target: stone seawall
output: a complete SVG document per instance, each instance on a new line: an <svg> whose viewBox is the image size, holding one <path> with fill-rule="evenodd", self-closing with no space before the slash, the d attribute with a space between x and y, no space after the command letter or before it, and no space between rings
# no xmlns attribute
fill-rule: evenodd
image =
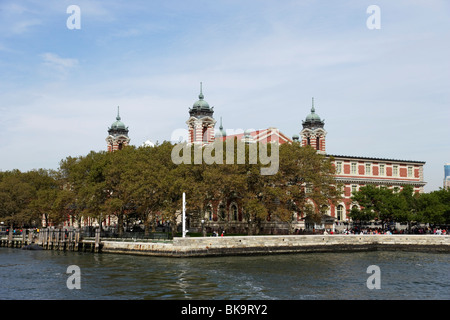
<svg viewBox="0 0 450 320"><path fill-rule="evenodd" d="M101 252L108 253L120 253L159 256L180 257L196 257L238 255L291 253L360 251L379 250L429 251L437 252L450 253L450 236L434 235L286 235L282 236L245 236L174 238L172 242L160 243L136 242L101 241Z"/></svg>

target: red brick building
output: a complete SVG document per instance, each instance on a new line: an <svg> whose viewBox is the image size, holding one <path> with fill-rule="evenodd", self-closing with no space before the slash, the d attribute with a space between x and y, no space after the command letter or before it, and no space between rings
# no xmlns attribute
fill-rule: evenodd
<svg viewBox="0 0 450 320"><path fill-rule="evenodd" d="M189 110L189 117L186 123L188 127L188 143L206 145L218 139L223 141L236 138L249 143L261 142L266 143L291 143L298 140L301 146L309 145L319 152L332 159L336 169L336 180L344 185L344 189L341 200L335 205L331 204L326 208L322 208L328 216L328 221L336 222L349 222L348 214L354 205L351 199L352 193L367 185L384 186L392 188L401 188L405 185L413 185L415 192L423 192L424 183L423 169L425 162L421 161L390 159L361 157L346 155L331 155L326 153L326 137L325 122L316 112L313 98L310 112L302 123L301 132L291 138L276 128L272 128L257 130L249 130L227 134L222 125L222 118L219 129L215 131L216 121L213 116L214 110L204 99L201 84L199 98ZM246 232L248 224L236 199L222 199L224 200L206 203L203 222L199 221L189 221L189 228L198 229L204 227L209 231ZM124 146L129 144L128 129L123 123L118 112L116 120L108 131L109 135L106 139L109 151L119 150ZM278 233L287 226L275 221L266 221L261 232L270 233ZM302 214L295 214L294 228L305 229L305 220Z"/></svg>
<svg viewBox="0 0 450 320"><path fill-rule="evenodd" d="M326 153L326 137L327 133L324 127L325 123L316 112L313 98L311 110L302 123L302 128L299 135L294 135L292 139L275 128L271 128L259 130L247 130L241 133L227 134L223 128L221 120L219 129L214 138L212 131L216 122L213 117L213 111L205 101L202 92L200 92L199 99L189 111L191 116L187 122L189 130L189 142L206 144L218 139L224 140L232 138L237 138L249 143L256 142L275 143L291 143L295 140L300 141L302 146L310 145L319 152L332 159L336 169L336 180L344 185L342 200L335 205L330 204L327 208L323 208L328 216L333 220L339 222L349 222L348 214L355 204L351 199L352 193L359 190L363 186L367 185L384 186L391 188L401 188L406 185L413 185L415 192L423 192L424 180L423 169L425 162L420 161L362 157L346 155L331 155ZM242 231L246 223L237 202L230 199L207 204L204 222L207 228L216 230L225 226L232 232ZM266 222L265 231L281 228L278 222ZM298 214L296 223L298 230L305 227L304 217Z"/></svg>

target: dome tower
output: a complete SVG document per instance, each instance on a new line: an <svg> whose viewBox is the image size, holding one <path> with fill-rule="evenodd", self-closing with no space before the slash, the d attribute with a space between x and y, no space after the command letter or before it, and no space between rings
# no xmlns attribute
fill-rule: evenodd
<svg viewBox="0 0 450 320"><path fill-rule="evenodd" d="M119 150L128 145L130 141L128 134L129 130L121 120L119 112L119 106L118 108L116 120L111 126L108 130L108 135L106 139L107 144L108 152Z"/></svg>
<svg viewBox="0 0 450 320"><path fill-rule="evenodd" d="M190 116L186 123L188 125L189 135L188 142L203 145L208 144L214 141L214 127L216 122L213 117L214 108L209 106L208 102L204 101L204 96L202 92L202 83L200 83L200 89L199 100L194 103L192 107L189 111Z"/></svg>
<svg viewBox="0 0 450 320"><path fill-rule="evenodd" d="M327 133L324 129L324 120L321 119L319 115L315 113L314 98L312 98L312 103L311 112L302 123L303 127L302 131L300 132L300 136L301 146L309 145L318 151L317 152L325 154L325 138Z"/></svg>

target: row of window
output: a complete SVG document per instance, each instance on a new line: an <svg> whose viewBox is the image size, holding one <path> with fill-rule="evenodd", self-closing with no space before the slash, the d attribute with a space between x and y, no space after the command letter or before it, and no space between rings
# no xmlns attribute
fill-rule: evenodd
<svg viewBox="0 0 450 320"><path fill-rule="evenodd" d="M230 220L233 221L239 221L242 219L239 219L238 209L236 204L232 204L230 207ZM345 213L345 207L341 204L336 207L336 217L338 221L342 221L346 218ZM218 215L220 220L227 220L226 214L226 210L225 205L221 204L218 209ZM211 221L212 219L213 221L213 210L212 206L209 205L206 211L207 219ZM325 206L324 210L327 211L329 207ZM353 187L352 185L352 189L353 191Z"/></svg>
<svg viewBox="0 0 450 320"><path fill-rule="evenodd" d="M232 204L230 207L230 220L234 221L238 221L239 219L238 208L236 204ZM220 220L227 220L227 217L226 208L224 204L220 204L218 210L218 216ZM213 220L213 209L211 205L209 205L206 211L208 220Z"/></svg>
<svg viewBox="0 0 450 320"><path fill-rule="evenodd" d="M392 174L387 174L387 164L378 164L378 176L388 176L399 177L399 165L392 165ZM373 168L371 163L365 163L364 167L364 175L373 175ZM358 175L358 163L354 162L350 162L350 174L354 175ZM336 165L336 174L344 174L343 166L343 162L337 160ZM414 178L414 170L413 166L407 166L407 178Z"/></svg>
<svg viewBox="0 0 450 320"><path fill-rule="evenodd" d="M350 196L354 195L357 191L359 191L360 186L355 184L354 184L350 186L351 192ZM388 187L390 189L394 190L394 192L400 192L401 190L401 188L397 186L392 186L380 185L376 186L379 187ZM341 196L345 197L346 196L345 192L345 188L344 190L344 194Z"/></svg>

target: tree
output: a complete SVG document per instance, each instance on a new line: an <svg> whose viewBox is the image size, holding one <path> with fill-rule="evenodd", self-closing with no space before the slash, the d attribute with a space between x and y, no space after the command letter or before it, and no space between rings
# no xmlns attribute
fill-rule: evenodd
<svg viewBox="0 0 450 320"><path fill-rule="evenodd" d="M81 225L81 219L88 217L96 218L100 220L101 213L107 197L108 193L106 182L105 168L109 160L107 152L97 152L91 151L88 155L74 158L69 157L61 161L58 173L58 179L62 189L66 190L58 200L59 207L68 209L72 218L77 221L78 225Z"/></svg>
<svg viewBox="0 0 450 320"><path fill-rule="evenodd" d="M374 219L382 221L383 223L390 222L397 222L408 223L408 229L411 230L411 222L420 220L418 213L419 200L421 196L419 194L415 193L413 187L410 185L403 186L401 191L397 188L391 189L384 187L377 187L370 185L359 188L361 189L352 196L352 200L358 203L363 209L352 209L350 216L353 220L365 221L369 221Z"/></svg>
<svg viewBox="0 0 450 320"><path fill-rule="evenodd" d="M392 191L384 187L379 188L372 185L368 185L360 188L357 192L352 195L352 201L357 202L361 207L361 209L355 209L350 212L350 216L353 220L360 221L369 221L374 219L383 221L387 219L390 215L389 211L386 206L387 202L387 198Z"/></svg>
<svg viewBox="0 0 450 320"><path fill-rule="evenodd" d="M30 215L30 219L38 222L40 226L43 217L45 221L45 225L49 225L50 220L55 223L63 222L66 218L62 212L55 205L61 191L58 184L56 172L49 170L39 169L41 170L35 170L24 173L26 181L34 188L34 195L29 204L27 210Z"/></svg>
<svg viewBox="0 0 450 320"><path fill-rule="evenodd" d="M126 179L130 180L131 196L136 207L137 212L144 222L144 226L145 234L148 235L150 231L156 231L156 220L162 208L165 194L160 185L167 171L160 156L161 147L158 145L154 147L141 147L136 150L137 154L136 161L133 165L135 169L140 174L137 174L130 170Z"/></svg>
<svg viewBox="0 0 450 320"><path fill-rule="evenodd" d="M280 146L280 167L278 173L272 177L272 184L276 186L278 190L276 192L279 202L282 206L275 212L281 220L287 222L292 221L294 211L298 213L303 212L312 217L315 222L321 222L323 213L321 208L337 202L341 197L342 189L342 185L337 183L334 176L335 170L331 160L318 153L311 146L300 147L298 141L291 144L284 144Z"/></svg>
<svg viewBox="0 0 450 320"><path fill-rule="evenodd" d="M414 188L410 185L405 185L399 193L394 194L393 198L397 200L397 205L393 207L393 220L397 222L402 222L408 224L408 231L411 231L411 223L419 220L418 211L418 204L419 194L414 192Z"/></svg>
<svg viewBox="0 0 450 320"><path fill-rule="evenodd" d="M449 190L443 189L438 190L440 191L435 191L428 193L421 194L420 198L419 196L417 207L418 207L418 216L420 217L420 221L424 223L439 224L449 223L450 202L449 201Z"/></svg>
<svg viewBox="0 0 450 320"><path fill-rule="evenodd" d="M31 218L28 209L28 205L35 194L35 190L31 184L26 179L26 175L18 170L12 170L14 171L3 172L0 176L0 216L5 223L11 226L11 230L16 225L23 227L25 225L31 223Z"/></svg>

